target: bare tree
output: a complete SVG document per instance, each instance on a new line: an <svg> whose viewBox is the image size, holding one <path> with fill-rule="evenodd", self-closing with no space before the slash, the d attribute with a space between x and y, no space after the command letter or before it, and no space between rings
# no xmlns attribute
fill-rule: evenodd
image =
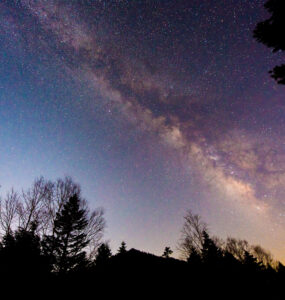
<svg viewBox="0 0 285 300"><path fill-rule="evenodd" d="M18 207L19 225L22 229L27 230L32 223L36 223L40 226L38 226L39 230L45 222L46 215L45 198L47 194L46 185L46 181L43 177L39 177L41 178L35 180L31 188L26 191L22 190L22 198L20 203Z"/></svg>
<svg viewBox="0 0 285 300"><path fill-rule="evenodd" d="M102 208L101 208L91 211L90 210L87 205L85 205L86 217L88 223L85 229L86 238L90 241L89 242L87 252L89 256L89 258L93 258L96 254L99 246L101 245L101 241L102 239L105 226L104 212Z"/></svg>
<svg viewBox="0 0 285 300"><path fill-rule="evenodd" d="M237 259L242 262L243 262L245 258L245 254L248 253L250 254L257 259L257 261L261 263L266 267L271 267L275 269L277 268L278 264L279 263L275 260L270 252L262 248L261 246L257 245L251 245L245 240L237 239L232 237L228 237L225 245L224 250L230 253Z"/></svg>
<svg viewBox="0 0 285 300"><path fill-rule="evenodd" d="M64 179L58 178L54 184L55 189L54 194L54 198L55 196L54 202L57 206L57 210L60 211L63 205L74 195L81 195L81 189L80 185L74 182L71 177L67 176Z"/></svg>
<svg viewBox="0 0 285 300"><path fill-rule="evenodd" d="M272 254L268 251L264 249L260 246L259 245L255 245L251 247L251 251L254 256L255 258L256 256L257 261L261 263L266 267L270 267L275 268L277 267L277 263L273 258Z"/></svg>
<svg viewBox="0 0 285 300"><path fill-rule="evenodd" d="M242 261L244 260L244 256L246 252L250 252L250 247L249 243L245 240L238 239L230 237L228 237L226 241L225 250L230 253L237 259L240 261Z"/></svg>
<svg viewBox="0 0 285 300"><path fill-rule="evenodd" d="M181 237L180 241L178 245L178 250L180 251L182 260L183 259L188 259L194 249L198 254L200 254L203 246L203 231L207 231L207 227L206 223L202 221L200 216L198 215L194 215L191 210L188 210L187 213L184 218L184 224L181 233Z"/></svg>
<svg viewBox="0 0 285 300"><path fill-rule="evenodd" d="M226 245L225 241L221 238L215 235L211 237L211 238L214 243L219 249L224 250Z"/></svg>
<svg viewBox="0 0 285 300"><path fill-rule="evenodd" d="M75 195L80 199L80 203L86 214L85 216L88 223L85 229L85 233L88 241L90 241L86 250L90 256L94 256L98 248L101 244L101 240L103 236L103 232L105 227L104 212L102 208L91 210L88 206L87 201L82 198L80 185L74 182L71 177L60 178L53 182L40 177L33 182L31 188L22 191L21 197L12 189L0 206L0 226L3 234L11 233L19 227L26 230L33 224L37 224L37 232L41 237L48 236L54 236L55 222L56 217L61 211L64 205L69 199ZM13 227L11 226L17 221L18 224Z"/></svg>
<svg viewBox="0 0 285 300"><path fill-rule="evenodd" d="M13 229L13 224L17 216L18 206L19 208L19 197L17 193L18 192L15 192L13 188L12 188L10 192L8 192L4 200L0 202L0 224L2 232L5 235L11 234Z"/></svg>

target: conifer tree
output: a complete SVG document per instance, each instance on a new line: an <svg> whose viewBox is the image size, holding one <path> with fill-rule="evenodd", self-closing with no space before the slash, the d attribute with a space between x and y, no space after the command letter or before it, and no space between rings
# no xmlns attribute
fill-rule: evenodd
<svg viewBox="0 0 285 300"><path fill-rule="evenodd" d="M86 211L80 207L81 203L79 197L75 194L65 203L61 211L57 213L54 225L54 235L46 237L43 246L45 250L52 258L52 263L55 271L65 274L82 266L86 263L86 255L84 248L89 244L85 231L88 221L86 217Z"/></svg>
<svg viewBox="0 0 285 300"><path fill-rule="evenodd" d="M112 255L111 249L110 248L108 244L109 243L103 243L98 249L98 251L96 257L96 264L97 266L101 266L106 265L109 259Z"/></svg>
<svg viewBox="0 0 285 300"><path fill-rule="evenodd" d="M259 263L256 258L252 254L247 251L245 251L244 260L243 259L243 264L246 268L248 272L257 272L261 270L262 269L262 265L260 261Z"/></svg>
<svg viewBox="0 0 285 300"><path fill-rule="evenodd" d="M221 251L216 245L212 239L211 239L206 231L203 232L203 236L204 242L203 240L202 256L203 262L209 264L218 264L222 257L222 253Z"/></svg>
<svg viewBox="0 0 285 300"><path fill-rule="evenodd" d="M121 254L126 253L127 252L126 248L126 244L123 240L119 249L118 248L118 253Z"/></svg>
<svg viewBox="0 0 285 300"><path fill-rule="evenodd" d="M192 266L190 267L196 267L201 265L202 261L201 256L197 251L195 247L193 247L191 251L191 253L188 258L187 261L188 264Z"/></svg>

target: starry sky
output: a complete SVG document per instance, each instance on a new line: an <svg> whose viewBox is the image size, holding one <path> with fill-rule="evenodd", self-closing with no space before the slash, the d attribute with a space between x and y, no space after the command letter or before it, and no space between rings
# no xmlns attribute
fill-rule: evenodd
<svg viewBox="0 0 285 300"><path fill-rule="evenodd" d="M18 190L30 186L34 179L42 175L50 180L68 175L81 184L84 195L92 207L104 207L107 224L105 235L114 253L123 239L128 246L161 255L166 245L175 251L187 208L198 214L209 224L210 233L225 238L229 236L246 239L253 244L260 244L274 254L276 258L285 262L285 87L277 84L267 72L285 59L283 53L275 53L253 39L253 30L256 24L268 17L263 0L101 0L2 0L0 4L0 182L2 196L12 187Z"/></svg>

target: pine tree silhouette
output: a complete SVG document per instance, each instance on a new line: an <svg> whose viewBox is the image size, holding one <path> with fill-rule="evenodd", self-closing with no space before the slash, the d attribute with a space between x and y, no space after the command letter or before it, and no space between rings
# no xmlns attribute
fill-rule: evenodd
<svg viewBox="0 0 285 300"><path fill-rule="evenodd" d="M109 259L112 255L111 250L108 244L109 243L103 243L98 249L98 251L96 257L96 265L100 267L107 264L107 263Z"/></svg>
<svg viewBox="0 0 285 300"><path fill-rule="evenodd" d="M118 248L118 253L121 254L123 254L127 252L126 248L126 244L123 240L119 249Z"/></svg>
<svg viewBox="0 0 285 300"><path fill-rule="evenodd" d="M203 239L202 258L204 263L209 264L218 264L220 261L222 257L222 253L221 251L216 245L212 239L211 239L206 231L203 231Z"/></svg>
<svg viewBox="0 0 285 300"><path fill-rule="evenodd" d="M80 200L76 194L75 194L66 202L61 211L57 214L54 225L54 235L46 237L43 246L45 252L49 254L52 259L54 270L62 274L78 269L87 263L86 256L84 249L89 243L86 236L85 229L88 223L85 210L80 208Z"/></svg>
<svg viewBox="0 0 285 300"><path fill-rule="evenodd" d="M195 247L192 247L191 249L191 253L188 258L187 261L190 266L195 268L196 267L200 266L202 262L201 256L197 251Z"/></svg>

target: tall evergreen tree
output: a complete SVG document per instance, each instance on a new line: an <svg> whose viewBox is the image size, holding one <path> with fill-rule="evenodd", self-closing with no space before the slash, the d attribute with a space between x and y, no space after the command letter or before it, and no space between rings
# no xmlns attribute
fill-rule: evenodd
<svg viewBox="0 0 285 300"><path fill-rule="evenodd" d="M201 256L197 251L195 247L192 247L191 253L188 258L187 261L188 264L192 267L196 267L201 266L202 261Z"/></svg>
<svg viewBox="0 0 285 300"><path fill-rule="evenodd" d="M257 261L256 257L255 257L250 253L247 251L245 251L244 259L243 261L243 265L244 265L248 272L257 272L261 270L262 269L262 265L261 263Z"/></svg>
<svg viewBox="0 0 285 300"><path fill-rule="evenodd" d="M65 203L61 211L57 213L54 225L54 235L46 237L43 246L45 250L53 259L52 263L55 271L65 274L82 266L86 263L86 254L84 249L88 244L89 242L86 235L85 230L88 224L88 221L86 217L86 210L80 208L81 201L76 193Z"/></svg>
<svg viewBox="0 0 285 300"><path fill-rule="evenodd" d="M111 249L110 248L108 244L109 243L103 243L98 249L98 251L96 257L96 265L100 267L106 265L108 263L109 259L112 255Z"/></svg>
<svg viewBox="0 0 285 300"><path fill-rule="evenodd" d="M220 261L222 257L222 253L213 240L211 239L206 231L203 231L203 239L202 258L204 263L212 265L214 264L218 264Z"/></svg>
<svg viewBox="0 0 285 300"><path fill-rule="evenodd" d="M120 254L123 254L127 252L126 248L126 244L123 240L121 244L121 245L118 250L119 255Z"/></svg>

